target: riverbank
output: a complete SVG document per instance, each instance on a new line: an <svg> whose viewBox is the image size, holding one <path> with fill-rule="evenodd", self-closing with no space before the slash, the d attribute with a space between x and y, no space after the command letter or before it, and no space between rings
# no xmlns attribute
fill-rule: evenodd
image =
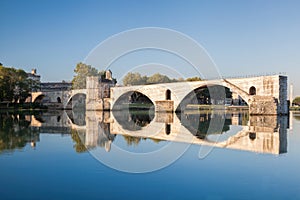
<svg viewBox="0 0 300 200"><path fill-rule="evenodd" d="M292 106L291 108L290 106L290 111L300 111L300 106Z"/></svg>
<svg viewBox="0 0 300 200"><path fill-rule="evenodd" d="M23 104L15 103L0 103L0 110L6 112L24 111L29 110L47 110L47 106L42 105L38 103L21 103Z"/></svg>
<svg viewBox="0 0 300 200"><path fill-rule="evenodd" d="M19 111L34 110L64 110L64 109L55 105L56 106L50 106L42 105L38 103L25 103L21 104L15 103L0 103L0 111L9 112ZM232 105L228 106L224 105L204 105L191 104L187 105L186 110L223 110L238 111L242 111L247 110L250 108L247 106L238 106ZM118 110L130 109L135 110L145 110L154 109L154 108L153 104L132 103L134 104L128 104L120 105L115 109ZM300 106L292 106L294 107L290 107L290 111L300 111ZM71 109L66 109L69 110Z"/></svg>
<svg viewBox="0 0 300 200"><path fill-rule="evenodd" d="M217 105L203 105L189 104L188 106L187 104L186 110L223 110L238 111L242 111L247 110L250 108L247 106L237 106L231 105L233 106ZM116 108L114 109L119 110L131 109L134 110L145 110L154 109L153 104L148 104L135 103L131 104L128 104L120 105Z"/></svg>
<svg viewBox="0 0 300 200"><path fill-rule="evenodd" d="M186 110L247 110L250 108L247 106L235 106L231 105L233 106L217 105L197 105L193 104L191 105L187 105Z"/></svg>

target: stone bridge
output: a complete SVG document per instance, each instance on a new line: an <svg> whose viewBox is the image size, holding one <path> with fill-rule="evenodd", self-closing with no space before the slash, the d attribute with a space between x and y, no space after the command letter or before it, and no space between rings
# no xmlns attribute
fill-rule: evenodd
<svg viewBox="0 0 300 200"><path fill-rule="evenodd" d="M86 94L87 96L87 90L85 89L78 89L76 90L56 91L49 91L43 92L45 91L33 92L31 95L31 102L40 102L48 106L51 106L58 109L73 109L76 104L81 103L85 104L85 98ZM79 96L80 95L84 95L84 98L75 98ZM84 102L80 102L83 101L84 101Z"/></svg>
<svg viewBox="0 0 300 200"><path fill-rule="evenodd" d="M196 89L206 87L209 89L211 98L220 94L225 97L225 90L217 91L209 88L212 86L220 85L230 89L232 93L237 95L245 101L249 107L249 113L255 115L284 115L288 114L287 91L287 76L276 75L272 76L266 76L247 78L224 79L203 81L187 82L180 82L160 84L119 87L114 87L111 85L99 83L99 79L96 77L87 77L87 89L51 92L38 92L32 93L32 102L40 101L47 96L48 100L47 104L52 104L62 109L73 108L79 101L85 101L86 110L116 110L120 108L117 105L119 98L131 92L138 92L144 95L150 99L154 105L157 112L171 112L184 110L186 105L185 98ZM85 95L84 100L73 98L80 94ZM72 99L71 107L69 104Z"/></svg>
<svg viewBox="0 0 300 200"><path fill-rule="evenodd" d="M181 82L161 84L145 85L122 87L115 87L111 88L110 99L106 100L110 102L110 109L113 109L118 99L123 95L129 92L138 92L143 94L149 98L154 104L156 111L178 111L183 110L185 105L182 104L185 97L196 89L207 86L210 91L211 98L212 98L220 93L225 97L225 90L219 91L210 90L210 86L220 85L229 88L234 93L241 97L248 105L250 114L288 114L287 91L287 76L274 75L276 76L265 76L249 78L224 79L218 80L201 81L191 82Z"/></svg>

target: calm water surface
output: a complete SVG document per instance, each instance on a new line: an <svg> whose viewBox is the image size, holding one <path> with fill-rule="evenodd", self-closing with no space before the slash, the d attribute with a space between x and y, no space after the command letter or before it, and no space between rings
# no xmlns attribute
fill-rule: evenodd
<svg viewBox="0 0 300 200"><path fill-rule="evenodd" d="M34 115L2 113L0 121L0 191L1 199L121 199L300 199L300 113L291 113L289 117L256 117L250 116L245 112L192 112L175 115L165 113L159 114L150 112L78 113L70 112L38 113ZM183 145L193 143L175 162L158 170L147 173L127 173L110 168L97 160L97 156L102 156L106 159L114 159L114 163L139 170L143 163L136 161L128 161L124 158L115 156L118 149L138 154L153 152L158 152L170 144L174 144L174 152ZM207 156L203 156L200 150L206 147Z"/></svg>

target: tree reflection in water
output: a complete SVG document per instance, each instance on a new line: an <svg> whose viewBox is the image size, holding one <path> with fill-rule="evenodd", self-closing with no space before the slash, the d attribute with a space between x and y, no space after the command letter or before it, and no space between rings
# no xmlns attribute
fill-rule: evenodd
<svg viewBox="0 0 300 200"><path fill-rule="evenodd" d="M40 140L39 139L39 135L38 130L30 128L30 120L26 119L26 115L21 113L16 114L12 113L1 113L0 116L0 153L7 152L13 152L14 150L21 149L25 147L27 143L31 143L32 147L35 147L35 143Z"/></svg>
<svg viewBox="0 0 300 200"><path fill-rule="evenodd" d="M74 143L73 147L77 153L82 153L87 151L88 150L84 144L83 141L82 137L81 139L79 133L77 130L73 129L71 131L71 137L73 141L75 144Z"/></svg>

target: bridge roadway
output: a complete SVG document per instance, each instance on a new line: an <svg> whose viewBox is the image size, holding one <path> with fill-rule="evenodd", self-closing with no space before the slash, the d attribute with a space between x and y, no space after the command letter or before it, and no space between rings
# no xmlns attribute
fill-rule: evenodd
<svg viewBox="0 0 300 200"><path fill-rule="evenodd" d="M255 152L260 153L278 154L287 152L287 128L286 124L287 117L269 116L251 116L247 125L243 125L241 130L236 133L232 133L214 134L208 135L205 139L201 139L196 135L186 128L188 127L183 125L184 121L190 115L187 113L182 113L180 117L182 120L173 113L156 113L154 118L150 123L143 127L139 127L141 130L130 130L125 128L124 123L116 118L118 112L87 111L84 117L85 123L82 122L82 116L79 115L80 120L74 119L75 114L71 117L65 111L56 115L52 115L46 116L43 123L32 117L31 124L32 127L38 127L51 130L55 127L63 127L77 130L80 135L82 142L88 147L98 147L101 140L100 146L104 146L107 151L111 149L110 145L117 134L128 136L154 139L159 140L209 146ZM224 121L226 117L231 120L233 125L239 125L240 120L238 114L212 113L213 116L222 115ZM212 117L212 124L220 123L208 130L208 133L214 133L217 129L221 133L222 127L220 121L214 121L214 117ZM79 125L73 124L77 122Z"/></svg>

